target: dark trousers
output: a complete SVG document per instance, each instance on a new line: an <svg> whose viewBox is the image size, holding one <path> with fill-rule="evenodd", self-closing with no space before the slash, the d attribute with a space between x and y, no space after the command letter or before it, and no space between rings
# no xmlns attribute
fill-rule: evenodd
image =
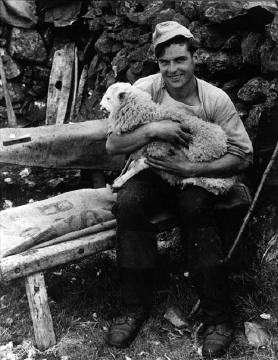
<svg viewBox="0 0 278 360"><path fill-rule="evenodd" d="M204 189L196 186L189 186L182 190L177 187L172 187L151 171L146 170L136 175L126 183L118 193L117 201L113 210L117 220L117 244L116 248L118 264L122 278L123 290L123 300L127 307L142 306L150 306L152 295L152 286L154 269L156 264L157 248L156 234L150 219L166 208L171 210L175 215L181 230L183 244L185 251L185 258L191 278L200 298L205 324L216 324L230 319L230 305L226 270L224 266L219 264L219 260L224 258L221 241L218 236L211 236L215 228L214 204L217 197Z"/></svg>

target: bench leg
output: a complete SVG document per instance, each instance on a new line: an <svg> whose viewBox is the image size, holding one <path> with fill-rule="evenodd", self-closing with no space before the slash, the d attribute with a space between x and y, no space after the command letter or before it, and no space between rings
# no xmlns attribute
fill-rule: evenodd
<svg viewBox="0 0 278 360"><path fill-rule="evenodd" d="M25 276L25 284L29 305L34 331L35 341L37 346L39 350L44 350L56 344L55 334L54 332L52 319L47 299L47 294L45 285L44 276L42 272Z"/></svg>

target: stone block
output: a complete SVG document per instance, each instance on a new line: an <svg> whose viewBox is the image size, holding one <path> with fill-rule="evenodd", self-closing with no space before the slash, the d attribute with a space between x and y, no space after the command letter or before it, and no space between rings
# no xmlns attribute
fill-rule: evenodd
<svg viewBox="0 0 278 360"><path fill-rule="evenodd" d="M47 58L47 52L44 45L44 42L41 36L36 30L22 29L14 27L11 31L11 37L9 47L9 51L12 57L19 60L26 61L34 63L42 63L46 62Z"/></svg>

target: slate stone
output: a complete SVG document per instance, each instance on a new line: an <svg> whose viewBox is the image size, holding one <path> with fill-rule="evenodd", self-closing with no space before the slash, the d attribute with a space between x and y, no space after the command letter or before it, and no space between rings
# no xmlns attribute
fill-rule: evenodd
<svg viewBox="0 0 278 360"><path fill-rule="evenodd" d="M0 47L2 48L6 47L7 43L7 39L3 38L0 38Z"/></svg>
<svg viewBox="0 0 278 360"><path fill-rule="evenodd" d="M269 88L269 82L266 80L260 77L256 77L256 78L251 79L239 90L237 95L239 99L243 101L248 103L255 104L265 101Z"/></svg>
<svg viewBox="0 0 278 360"><path fill-rule="evenodd" d="M227 38L227 40L226 40L221 48L221 50L226 51L237 52L241 52L241 36L238 32L237 34L234 34Z"/></svg>
<svg viewBox="0 0 278 360"><path fill-rule="evenodd" d="M126 13L127 18L132 22L138 24L143 25L152 24L152 21L164 7L164 1L162 0L153 0L147 3L149 4L144 8L144 10L140 12L134 12Z"/></svg>
<svg viewBox="0 0 278 360"><path fill-rule="evenodd" d="M247 104L246 103L238 102L234 102L235 107L238 113L238 114L243 122L245 122L245 121L248 117L249 112L249 108Z"/></svg>
<svg viewBox="0 0 278 360"><path fill-rule="evenodd" d="M145 43L150 43L152 38L152 34L153 33L150 32L140 35L139 40L139 44L142 45L147 44Z"/></svg>
<svg viewBox="0 0 278 360"><path fill-rule="evenodd" d="M89 31L93 32L97 32L98 31L103 30L105 23L104 18L100 17L96 17L93 19L91 19L87 21L88 25Z"/></svg>
<svg viewBox="0 0 278 360"><path fill-rule="evenodd" d="M102 34L98 39L95 44L95 49L99 52L103 54L106 54L111 53L112 48L113 44L113 41L110 39L109 38L106 31L102 33Z"/></svg>
<svg viewBox="0 0 278 360"><path fill-rule="evenodd" d="M15 103L23 101L25 97L22 88L19 83L15 82L8 82L7 84L10 97L12 102ZM3 98L4 100L4 94L3 90L2 83L0 83L0 102Z"/></svg>
<svg viewBox="0 0 278 360"><path fill-rule="evenodd" d="M231 26L246 26L249 21L249 26L252 22L252 26L256 24L260 26L271 22L273 19L275 13L278 9L277 5L275 1L259 1L237 0L203 0L202 4L203 6L203 15L205 19L213 23L230 23Z"/></svg>
<svg viewBox="0 0 278 360"><path fill-rule="evenodd" d="M40 34L36 30L22 29L13 27L11 31L11 35L9 47L9 52L13 58L20 60L35 63L44 63L47 59L47 52L42 38Z"/></svg>
<svg viewBox="0 0 278 360"><path fill-rule="evenodd" d="M123 49L119 51L113 59L111 63L113 69L116 75L116 77L118 73L122 71L128 66L127 51L124 47Z"/></svg>
<svg viewBox="0 0 278 360"><path fill-rule="evenodd" d="M204 24L200 21L193 21L189 26L190 31L192 32L199 47L211 48L212 49L220 49L220 47L224 44L227 39L228 36L216 30L215 26L214 26L210 24Z"/></svg>
<svg viewBox="0 0 278 360"><path fill-rule="evenodd" d="M175 10L173 9L163 9L165 10L161 10L155 17L152 22L152 27L153 31L156 25L157 24L161 22L168 21L172 21L176 14Z"/></svg>
<svg viewBox="0 0 278 360"><path fill-rule="evenodd" d="M104 17L104 20L106 25L106 29L109 30L117 31L117 29L121 28L124 23L124 18L119 16L114 15L110 15L106 14Z"/></svg>
<svg viewBox="0 0 278 360"><path fill-rule="evenodd" d="M263 104L257 104L252 106L249 112L248 118L246 120L244 124L248 134L253 144L255 143L258 132L259 125L262 115L264 107Z"/></svg>
<svg viewBox="0 0 278 360"><path fill-rule="evenodd" d="M137 49L128 55L128 61L143 61L147 59L148 57L148 53L150 46L149 44L146 44L141 47Z"/></svg>
<svg viewBox="0 0 278 360"><path fill-rule="evenodd" d="M278 70L278 44L274 43L271 39L267 39L261 46L259 50L260 54L261 66L261 70L263 74L277 74Z"/></svg>
<svg viewBox="0 0 278 360"><path fill-rule="evenodd" d="M274 42L278 43L278 11L275 15L275 16L272 22L269 26L269 32L271 37Z"/></svg>
<svg viewBox="0 0 278 360"><path fill-rule="evenodd" d="M125 15L128 13L135 12L136 7L138 6L139 2L138 0L120 0L118 3L117 7L117 11L116 9L118 15Z"/></svg>
<svg viewBox="0 0 278 360"><path fill-rule="evenodd" d="M237 93L239 89L242 85L243 81L242 79L233 79L224 83L222 87L221 88L229 95L232 100L237 100Z"/></svg>
<svg viewBox="0 0 278 360"><path fill-rule="evenodd" d="M188 27L190 23L190 20L186 17L180 13L178 11L173 18L172 20L177 22L181 24L186 27Z"/></svg>
<svg viewBox="0 0 278 360"><path fill-rule="evenodd" d="M1 50L3 51L2 59L3 61L4 69L6 77L8 80L11 79L18 77L21 73L21 69L20 67L14 59L10 56L6 50L7 49L0 49Z"/></svg>
<svg viewBox="0 0 278 360"><path fill-rule="evenodd" d="M193 21L198 19L199 18L198 3L196 0L180 0L176 2L176 11L178 11L182 13L189 21Z"/></svg>
<svg viewBox="0 0 278 360"><path fill-rule="evenodd" d="M133 84L134 82L138 80L139 77L135 74L132 72L131 68L129 68L126 73L126 77L129 83Z"/></svg>
<svg viewBox="0 0 278 360"><path fill-rule="evenodd" d="M117 33L113 32L111 32L107 34L108 38L116 41L123 42L133 42L137 43L140 38L142 30L138 27L135 27L131 28L126 28Z"/></svg>
<svg viewBox="0 0 278 360"><path fill-rule="evenodd" d="M243 60L244 63L256 66L260 66L261 59L260 58L260 53L258 50L260 47L263 41L263 34L259 33L250 32L243 37L241 43L241 48Z"/></svg>
<svg viewBox="0 0 278 360"><path fill-rule="evenodd" d="M207 49L199 48L194 54L196 66L198 72L206 74L206 78L217 75L234 76L234 72L241 70L243 65L242 58L240 54L229 54L222 51L215 52L206 50Z"/></svg>

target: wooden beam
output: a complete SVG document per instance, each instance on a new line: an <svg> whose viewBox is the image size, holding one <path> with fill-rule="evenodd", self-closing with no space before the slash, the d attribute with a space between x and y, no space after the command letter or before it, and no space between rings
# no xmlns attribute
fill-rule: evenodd
<svg viewBox="0 0 278 360"><path fill-rule="evenodd" d="M53 325L52 319L47 299L47 295L43 273L36 273L25 278L25 284L28 301L33 325L35 340L37 346L39 350L44 350L56 344L56 340Z"/></svg>
<svg viewBox="0 0 278 360"><path fill-rule="evenodd" d="M4 147L1 141L0 146L0 162L14 164L29 166L36 166L50 168L68 168L91 169L117 171L122 168L125 160L125 155L120 155L112 156L107 154L105 146L107 127L107 119L98 119L100 120L88 121L72 124L64 124L48 126L30 127L27 131L33 141ZM27 129L11 128L0 129L0 139L11 139L11 135L18 137L26 135Z"/></svg>
<svg viewBox="0 0 278 360"><path fill-rule="evenodd" d="M25 251L25 252L0 259L0 281L8 281L13 279L22 277L47 269L76 260L77 260L101 251L112 249L114 245L116 230L112 229L90 236L85 236L81 238L39 249Z"/></svg>

